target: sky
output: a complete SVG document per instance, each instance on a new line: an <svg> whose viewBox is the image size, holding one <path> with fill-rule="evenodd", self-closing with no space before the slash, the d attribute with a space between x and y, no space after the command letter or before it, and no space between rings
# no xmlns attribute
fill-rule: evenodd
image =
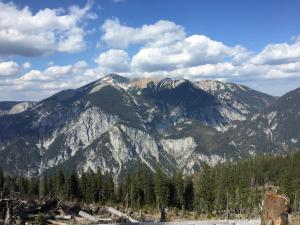
<svg viewBox="0 0 300 225"><path fill-rule="evenodd" d="M294 0L185 0L67 0L28 0L0 1L0 101L15 100L41 100L61 90L79 87L110 73L116 73L128 77L161 77L184 78L192 80L200 80L211 79L242 84L272 95L279 96L300 86L300 0Z"/></svg>

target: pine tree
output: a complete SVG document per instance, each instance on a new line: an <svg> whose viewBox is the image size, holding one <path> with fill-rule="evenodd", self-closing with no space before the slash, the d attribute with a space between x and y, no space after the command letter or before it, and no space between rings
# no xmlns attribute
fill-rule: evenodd
<svg viewBox="0 0 300 225"><path fill-rule="evenodd" d="M39 181L39 197L42 198L46 196L48 192L47 187L47 181L45 176L43 172L42 174Z"/></svg>
<svg viewBox="0 0 300 225"><path fill-rule="evenodd" d="M153 173L149 169L144 166L142 175L143 179L143 189L145 197L145 204L152 205L156 204L155 203L155 194L154 189L155 189Z"/></svg>
<svg viewBox="0 0 300 225"><path fill-rule="evenodd" d="M105 180L103 188L103 192L104 200L106 202L114 202L115 200L115 194L114 192L115 190L113 177L111 173L108 173L107 175L106 173Z"/></svg>
<svg viewBox="0 0 300 225"><path fill-rule="evenodd" d="M98 168L96 173L95 175L96 189L97 191L96 196L96 200L97 202L101 202L103 197L103 180L101 170L102 169Z"/></svg>
<svg viewBox="0 0 300 225"><path fill-rule="evenodd" d="M34 198L38 197L39 190L38 186L38 182L36 178L35 177L31 177L29 181L28 190L28 195L30 198Z"/></svg>
<svg viewBox="0 0 300 225"><path fill-rule="evenodd" d="M87 201L88 197L87 188L88 184L88 180L87 173L86 174L83 170L81 173L80 182L80 190L82 197L84 201Z"/></svg>
<svg viewBox="0 0 300 225"><path fill-rule="evenodd" d="M185 207L184 200L184 181L182 172L179 172L175 171L173 177L173 182L175 187L176 193L176 195L174 201L174 205L181 208L183 211Z"/></svg>
<svg viewBox="0 0 300 225"><path fill-rule="evenodd" d="M63 198L64 196L65 189L64 191L65 183L65 176L62 170L60 169L56 171L55 178L55 196L58 198Z"/></svg>
<svg viewBox="0 0 300 225"><path fill-rule="evenodd" d="M4 174L1 166L0 169L0 192L2 192L4 188Z"/></svg>
<svg viewBox="0 0 300 225"><path fill-rule="evenodd" d="M168 179L167 178L163 171L161 170L160 166L157 166L156 170L155 179L155 188L156 202L157 206L161 207L165 207L169 205L170 201L170 195Z"/></svg>
<svg viewBox="0 0 300 225"><path fill-rule="evenodd" d="M214 182L213 173L210 167L204 164L201 176L200 183L198 184L197 197L196 196L197 202L196 200L197 209L201 212L208 213L212 213L213 209L214 201L214 187L213 180Z"/></svg>
<svg viewBox="0 0 300 225"><path fill-rule="evenodd" d="M183 205L184 203L184 208L189 210L193 210L194 204L194 187L193 182L191 178L192 177L187 177L184 181L184 190L183 194L184 200Z"/></svg>
<svg viewBox="0 0 300 225"><path fill-rule="evenodd" d="M80 195L79 188L79 184L77 175L75 171L73 170L70 175L68 179L67 186L68 184L67 190L68 190L67 194L68 192L68 199L70 200L79 199Z"/></svg>
<svg viewBox="0 0 300 225"><path fill-rule="evenodd" d="M96 201L97 188L96 183L95 175L93 171L92 170L88 172L87 179L87 194L86 192L87 196L86 196L87 198L87 202L91 203Z"/></svg>

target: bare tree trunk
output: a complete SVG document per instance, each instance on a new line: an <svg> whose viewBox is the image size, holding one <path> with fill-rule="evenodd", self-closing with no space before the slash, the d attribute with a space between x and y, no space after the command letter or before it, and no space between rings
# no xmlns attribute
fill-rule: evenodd
<svg viewBox="0 0 300 225"><path fill-rule="evenodd" d="M5 222L3 223L8 224L9 224L10 216L10 206L8 202L6 202L7 207L6 211Z"/></svg>

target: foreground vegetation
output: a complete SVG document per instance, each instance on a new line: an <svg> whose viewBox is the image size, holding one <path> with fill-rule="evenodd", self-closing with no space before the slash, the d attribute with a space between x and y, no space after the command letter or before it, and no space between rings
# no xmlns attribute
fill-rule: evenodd
<svg viewBox="0 0 300 225"><path fill-rule="evenodd" d="M227 213L236 214L256 214L266 188L273 186L290 198L292 210L296 211L300 210L300 152L284 156L261 156L235 163L227 163L210 167L205 165L202 171L192 176L184 176L181 172L175 171L172 176L168 176L157 166L156 173L141 165L122 179L115 183L111 174L107 173L103 174L100 170L96 171L82 172L79 177L75 171L66 174L60 170L50 176L33 177L29 178L18 176L13 176L6 174L0 168L0 191L4 196L13 193L18 193L21 197L30 199L35 198L54 197L70 201L75 201L87 203L96 203L112 205L120 205L133 208L155 208L159 205L185 211L195 211L206 215L216 214L223 215Z"/></svg>

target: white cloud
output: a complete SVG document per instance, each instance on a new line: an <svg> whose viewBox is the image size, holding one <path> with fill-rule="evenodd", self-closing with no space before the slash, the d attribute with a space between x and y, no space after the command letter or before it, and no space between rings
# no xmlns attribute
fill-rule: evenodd
<svg viewBox="0 0 300 225"><path fill-rule="evenodd" d="M160 74L166 74L169 76L183 76L190 78L204 76L213 76L220 77L219 73L223 71L235 77L238 73L236 67L240 66L251 57L251 53L246 49L238 45L233 47L228 46L218 41L213 40L206 36L202 35L195 35L187 36L183 27L170 21L161 20L153 24L149 24L138 27L132 27L121 24L118 19L107 19L101 27L103 34L102 41L109 47L125 49L133 45L138 46L139 50L129 59L127 53L123 50L111 49L99 56L97 61L104 72L125 72L129 68L127 74L132 76L141 75L148 76ZM101 57L102 63L98 62Z"/></svg>
<svg viewBox="0 0 300 225"><path fill-rule="evenodd" d="M32 70L20 77L15 76L8 79L0 79L0 87L1 99L12 100L40 100L49 96L56 93L61 90L68 89L77 88L97 79L104 75L104 74L99 71L95 68L90 68L85 61L79 61L74 64L66 65L61 66L55 65L49 67L44 70Z"/></svg>
<svg viewBox="0 0 300 225"><path fill-rule="evenodd" d="M212 40L205 36L201 35L194 35L186 38L174 44L169 45L161 47L151 47L153 48L146 47L142 48L132 59L132 68L141 71L145 71L152 72L150 71L172 70L176 69L193 67L208 64L216 64L222 62L229 59L231 60L235 57L241 57L240 55L244 53L244 49L238 46L232 48L225 45L223 43Z"/></svg>
<svg viewBox="0 0 300 225"><path fill-rule="evenodd" d="M17 75L19 72L19 67L17 63L12 61L9 61L5 62L0 62L0 78L6 77L13 76Z"/></svg>
<svg viewBox="0 0 300 225"><path fill-rule="evenodd" d="M187 78L191 79L195 79L203 77L209 77L220 78L220 76L223 80L225 75L225 77L235 76L236 70L235 65L234 67L231 63L225 62L221 63L213 64L200 65L202 66L189 67L175 70L170 72L173 76L184 76Z"/></svg>
<svg viewBox="0 0 300 225"><path fill-rule="evenodd" d="M26 63L23 63L22 67L24 68L22 69L27 69L31 68L31 63L29 62L25 62Z"/></svg>
<svg viewBox="0 0 300 225"><path fill-rule="evenodd" d="M298 37L293 44L284 43L274 44L270 44L266 46L263 50L252 59L252 63L257 64L262 64L277 65L290 63L299 62L300 60L300 41Z"/></svg>
<svg viewBox="0 0 300 225"><path fill-rule="evenodd" d="M122 50L111 49L107 51L102 53L101 53L95 61L98 63L99 67L99 69L105 73L111 73L124 72L128 72L129 68L129 57L126 51Z"/></svg>
<svg viewBox="0 0 300 225"><path fill-rule="evenodd" d="M48 81L61 82L62 79L70 79L72 82L73 76L75 76L80 75L81 71L83 74L84 72L88 67L87 63L84 61L79 61L73 65L59 66L51 66L44 70L45 71L36 70L32 70L22 76L19 80L22 81Z"/></svg>
<svg viewBox="0 0 300 225"><path fill-rule="evenodd" d="M217 40L213 40L206 36L197 34L188 36L185 32L183 27L172 22L161 20L153 24L149 24L138 27L132 27L121 24L118 19L107 19L101 27L103 34L100 50L106 49L95 60L98 66L90 68L85 61L80 61L74 64L57 66L54 62L48 62L48 67L43 70L32 69L21 77L17 76L20 69L17 63L12 61L0 63L0 94L20 97L27 96L31 98L40 99L63 89L76 88L94 80L108 73L118 73L125 76L138 77L142 76L147 77L159 76L170 77L182 77L193 80L208 79L227 80L233 82L240 82L254 87L262 83L271 85L273 80L277 85L281 82L285 85L291 87L299 86L300 78L300 57L299 52L300 38L295 38L293 43L268 44L261 52L255 53L239 45L229 46ZM32 54L32 46L42 49L41 54L49 53L53 51L63 51L68 52L77 51L71 46L80 46L84 41L84 29L78 25L83 17L88 17L88 9L85 10L75 7L66 13L60 10L54 11L50 9L48 17L56 18L59 22L55 22L51 19L46 24L47 18L40 22L45 27L55 27L50 29L48 50L36 44L43 43L30 40L28 46L22 42L22 48L28 48ZM62 31L58 39L52 36L59 26L64 27L57 30ZM24 28L24 34L27 38L29 28L18 26L19 31ZM12 3L8 5L18 11L32 12L27 9L17 9ZM71 36L66 29L70 24L74 24ZM41 29L41 36L34 34L39 38L44 39L45 32ZM3 53L1 38L1 29L0 30L0 53ZM25 63L21 66L28 69L31 64ZM0 14L0 28L4 26L1 20L2 11ZM30 14L29 19L36 16L41 11L34 15ZM39 26L33 23L29 26ZM287 83L293 81L293 85ZM30 93L36 93L31 97ZM55 48L51 47L54 42ZM268 87L269 93L272 88ZM13 47L11 51L16 51ZM278 90L274 90L273 94Z"/></svg>
<svg viewBox="0 0 300 225"><path fill-rule="evenodd" d="M170 21L164 20L160 20L154 24L144 25L139 28L135 28L124 25L122 25L118 19L107 19L101 27L103 34L101 39L110 47L115 48L126 48L130 45L135 44L155 46L161 46L169 44L182 39L185 37L185 32L183 27L174 23Z"/></svg>
<svg viewBox="0 0 300 225"><path fill-rule="evenodd" d="M91 19L95 18L95 15L89 12L91 5L89 2L82 8L75 6L70 7L67 11L61 9L51 9L47 8L39 10L35 15L27 6L23 8L18 8L15 4L0 2L0 55L12 55L33 56L46 54L50 54L56 51L70 53L80 51L85 48L85 40L84 42L85 32L82 23L84 19Z"/></svg>

